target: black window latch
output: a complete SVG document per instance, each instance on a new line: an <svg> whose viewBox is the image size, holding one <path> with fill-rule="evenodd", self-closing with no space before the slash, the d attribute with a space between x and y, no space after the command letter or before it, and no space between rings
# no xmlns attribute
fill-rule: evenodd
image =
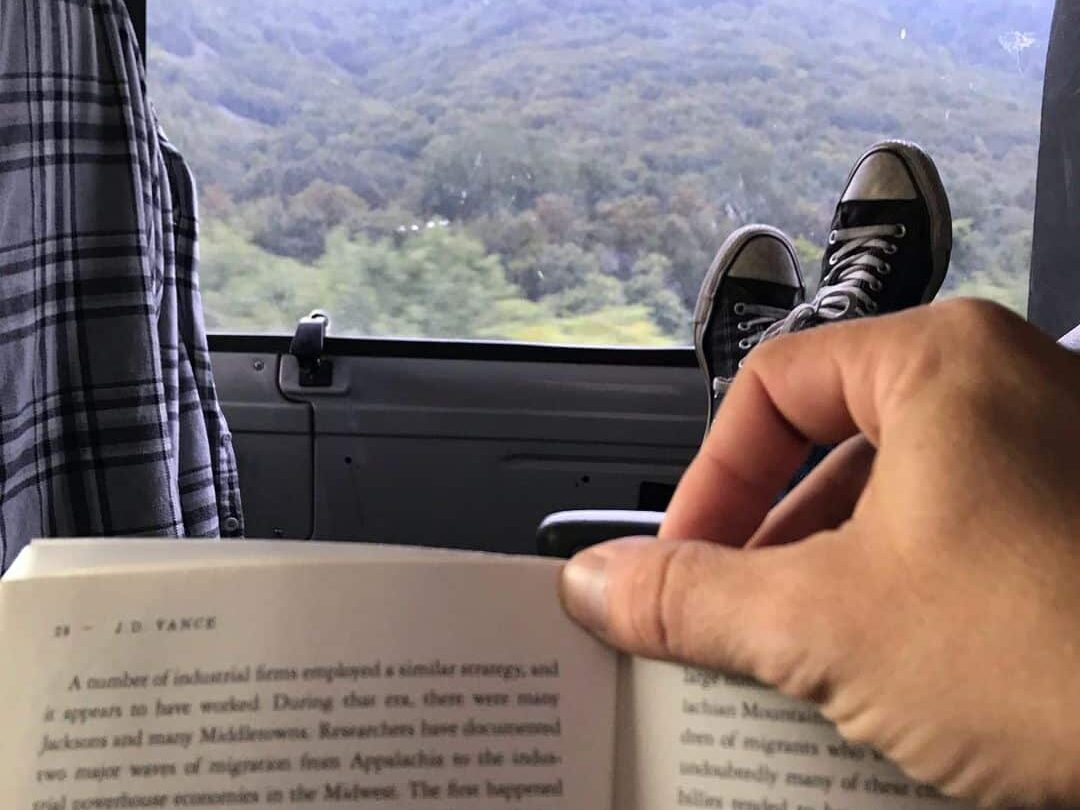
<svg viewBox="0 0 1080 810"><path fill-rule="evenodd" d="M326 337L330 323L329 315L324 312L317 310L299 321L288 353L297 358L299 369L299 383L301 387L330 387L333 383L333 362L323 356Z"/></svg>

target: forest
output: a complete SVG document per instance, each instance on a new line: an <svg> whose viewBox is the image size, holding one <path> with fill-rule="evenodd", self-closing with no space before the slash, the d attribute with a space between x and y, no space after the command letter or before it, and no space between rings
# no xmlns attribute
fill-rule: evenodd
<svg viewBox="0 0 1080 810"><path fill-rule="evenodd" d="M200 189L201 281L209 329L227 332L286 332L313 307L331 312L333 334L627 345L685 345L700 281L722 239L742 224L767 221L793 235L813 287L833 207L852 163L868 145L885 136L916 140L937 159L953 202L956 248L943 295L980 295L1022 311L1026 306L1043 67L1053 0L590 0L158 0L150 3L149 87L164 130L192 164Z"/></svg>

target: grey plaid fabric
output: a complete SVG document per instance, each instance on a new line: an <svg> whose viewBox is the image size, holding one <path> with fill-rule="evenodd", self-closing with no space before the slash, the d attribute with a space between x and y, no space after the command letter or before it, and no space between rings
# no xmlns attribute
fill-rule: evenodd
<svg viewBox="0 0 1080 810"><path fill-rule="evenodd" d="M146 97L144 76L133 31L122 0L0 0L0 543L5 567L31 538L39 536L197 536L242 535L243 525L235 458L214 386L197 281L197 218L193 180L181 157L161 135Z"/></svg>

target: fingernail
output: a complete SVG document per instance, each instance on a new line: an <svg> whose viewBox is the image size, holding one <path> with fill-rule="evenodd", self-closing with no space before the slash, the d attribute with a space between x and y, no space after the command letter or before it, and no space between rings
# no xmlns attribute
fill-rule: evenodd
<svg viewBox="0 0 1080 810"><path fill-rule="evenodd" d="M587 629L597 633L606 630L607 618L606 592L607 588L607 561L603 555L587 550L570 561L564 568L561 581L561 595L564 607L571 617Z"/></svg>

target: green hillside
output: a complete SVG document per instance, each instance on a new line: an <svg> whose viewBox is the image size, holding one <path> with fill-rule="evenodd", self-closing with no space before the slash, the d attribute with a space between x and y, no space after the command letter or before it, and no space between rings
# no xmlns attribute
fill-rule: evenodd
<svg viewBox="0 0 1080 810"><path fill-rule="evenodd" d="M798 0L207 0L151 3L150 89L168 133L192 161L201 185L204 297L212 329L284 331L315 305L331 310L336 334L504 338L561 342L659 344L688 341L688 313L714 251L731 230L750 221L770 221L796 236L808 263L815 263L837 194L853 159L876 138L917 139L939 159L957 217L957 249L946 292L989 296L1020 310L1025 305L1034 193L1041 73L1052 0L836 0L827 4Z"/></svg>

